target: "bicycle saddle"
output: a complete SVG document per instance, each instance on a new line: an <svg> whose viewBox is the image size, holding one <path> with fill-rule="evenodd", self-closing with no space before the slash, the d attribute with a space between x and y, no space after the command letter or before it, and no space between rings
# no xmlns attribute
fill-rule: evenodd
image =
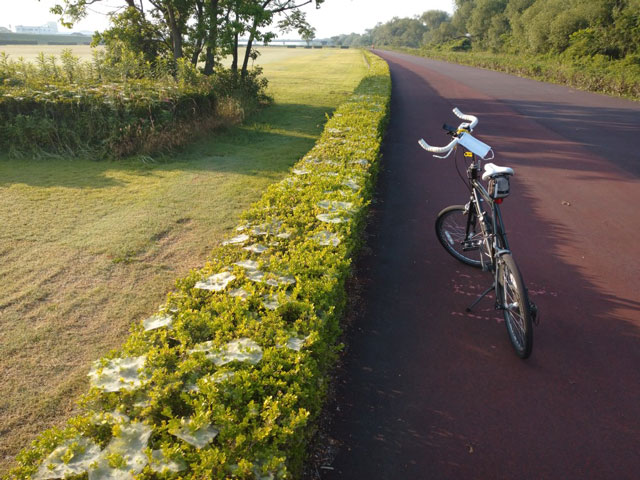
<svg viewBox="0 0 640 480"><path fill-rule="evenodd" d="M503 175L514 175L514 171L512 168L499 166L492 163L488 163L484 165L484 172L481 178L485 181L496 176Z"/></svg>

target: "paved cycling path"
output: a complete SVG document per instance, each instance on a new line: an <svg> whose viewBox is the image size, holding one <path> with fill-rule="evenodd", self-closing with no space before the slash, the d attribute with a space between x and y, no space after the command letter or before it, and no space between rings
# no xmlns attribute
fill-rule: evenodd
<svg viewBox="0 0 640 480"><path fill-rule="evenodd" d="M496 73L388 52L377 52L390 63L393 83L392 107L377 195L365 251L357 266L362 300L348 333L348 348L340 374L330 437L337 441L333 470L322 469L322 478L369 479L518 479L637 478L640 470L640 212L640 104ZM471 315L464 309L488 284L490 278L453 260L437 242L433 227L437 212L447 205L465 202L467 195L451 160L435 160L416 144L423 135L432 145L448 142L440 124L458 122L450 111L454 106L481 118L476 134L497 151L496 163L515 167L511 194L502 207L512 249L541 313L541 325L534 330L533 357L523 362L512 352L503 322L488 299Z"/></svg>

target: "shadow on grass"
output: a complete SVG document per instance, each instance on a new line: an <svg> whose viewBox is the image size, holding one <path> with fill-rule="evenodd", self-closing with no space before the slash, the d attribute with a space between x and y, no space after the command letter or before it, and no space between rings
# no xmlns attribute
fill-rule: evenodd
<svg viewBox="0 0 640 480"><path fill-rule="evenodd" d="M283 173L311 148L321 133L328 116L334 111L334 107L294 104L275 104L264 109L251 116L241 125L212 132L208 137L198 139L176 152L160 155L152 159L145 157L135 157L114 161L96 161L90 158L53 157L46 159L12 159L0 156L0 186L19 184L41 187L60 187L96 189L122 186L127 182L109 177L108 172L125 172L131 175L151 176L166 171L213 171L228 172L245 175L265 175Z"/></svg>
<svg viewBox="0 0 640 480"><path fill-rule="evenodd" d="M270 105L247 120L246 125L259 124L267 124L277 129L285 129L289 131L294 135L318 136L322 131L327 119L327 115L331 115L336 107L324 106L315 106L286 103Z"/></svg>

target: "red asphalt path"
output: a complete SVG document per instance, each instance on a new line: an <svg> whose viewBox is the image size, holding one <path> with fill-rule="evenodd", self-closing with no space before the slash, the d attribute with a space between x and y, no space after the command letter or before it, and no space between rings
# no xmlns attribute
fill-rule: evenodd
<svg viewBox="0 0 640 480"><path fill-rule="evenodd" d="M376 52L389 62L393 82L391 118L383 149L382 167L365 249L358 263L358 282L363 285L362 306L347 334L348 349L338 376L331 435L338 449L330 469L320 470L325 479L640 479L640 257L637 243L640 236L640 104L491 72L388 52ZM447 205L465 203L468 195L456 172L453 159L436 160L416 144L420 136L436 146L449 142L440 125L460 122L450 111L454 106L481 119L474 134L494 148L497 164L515 168L511 194L502 207L512 251L541 314L541 325L534 329L533 356L524 362L514 355L501 318L487 298L470 314L464 309L490 282L489 276L457 262L442 249L433 233L436 214Z"/></svg>

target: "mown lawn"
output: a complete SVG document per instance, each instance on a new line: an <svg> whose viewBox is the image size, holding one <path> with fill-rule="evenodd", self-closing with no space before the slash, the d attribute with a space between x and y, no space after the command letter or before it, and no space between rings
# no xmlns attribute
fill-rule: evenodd
<svg viewBox="0 0 640 480"><path fill-rule="evenodd" d="M75 399L86 389L88 369L92 361L119 345L127 336L129 325L155 312L174 282L190 270L202 265L209 251L236 225L239 214L262 194L267 185L284 177L289 167L308 151L321 131L327 115L357 86L366 69L361 52L350 50L264 49L264 56L256 63L263 64L276 103L253 116L245 125L212 134L179 153L156 161L131 160L115 162L99 162L88 159L10 159L0 154L0 207L2 214L0 237L0 276L3 280L0 311L0 474L12 464L14 455L43 429L63 422L72 413Z"/></svg>

